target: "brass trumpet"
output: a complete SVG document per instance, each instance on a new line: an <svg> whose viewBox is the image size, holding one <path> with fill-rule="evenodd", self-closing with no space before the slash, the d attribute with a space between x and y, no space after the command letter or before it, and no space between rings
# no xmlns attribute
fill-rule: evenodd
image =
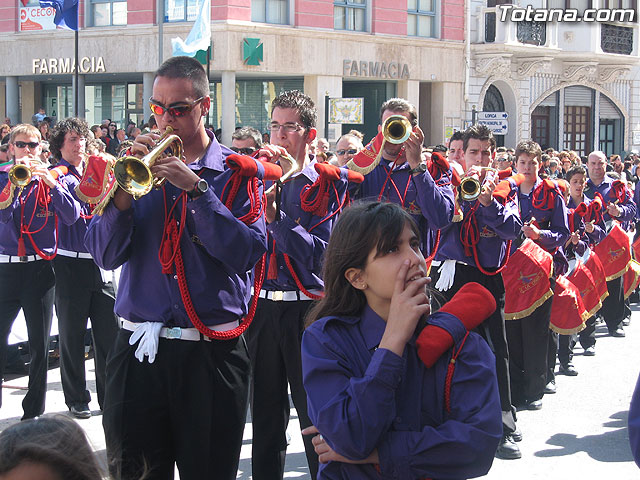
<svg viewBox="0 0 640 480"><path fill-rule="evenodd" d="M498 170L490 167L482 167L477 174L469 175L462 178L460 184L460 198L464 201L471 202L476 200L482 192L482 187L487 179L487 173L491 176L497 175ZM484 177L481 183L480 176L484 171Z"/></svg>
<svg viewBox="0 0 640 480"><path fill-rule="evenodd" d="M390 115L385 121L382 128L382 132L385 140L390 143L395 144L403 144L410 136L413 128L409 120L404 115Z"/></svg>
<svg viewBox="0 0 640 480"><path fill-rule="evenodd" d="M265 195L270 193L275 189L277 185L281 184L287 180L291 176L299 170L299 166L295 159L288 153L283 155L281 153L280 158L285 160L291 164L291 168L285 173L275 182L269 187L265 193Z"/></svg>
<svg viewBox="0 0 640 480"><path fill-rule="evenodd" d="M166 179L162 178L154 178L150 169L158 159L173 156L183 159L183 145L181 140L178 135L173 134L173 128L169 126L155 144L150 152L141 158L133 156L124 156L117 159L114 168L115 179L120 187L136 199L150 192L153 187L160 188Z"/></svg>
<svg viewBox="0 0 640 480"><path fill-rule="evenodd" d="M32 176L32 172L30 168L26 165L22 164L16 164L11 167L8 173L9 179L14 186L21 188L23 188L29 184L31 180Z"/></svg>

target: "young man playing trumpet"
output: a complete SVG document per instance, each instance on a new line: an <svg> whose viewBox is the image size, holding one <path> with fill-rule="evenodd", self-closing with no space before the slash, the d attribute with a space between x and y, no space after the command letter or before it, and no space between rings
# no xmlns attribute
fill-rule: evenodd
<svg viewBox="0 0 640 480"><path fill-rule="evenodd" d="M53 173L40 163L41 137L39 130L31 125L23 124L15 127L11 133L9 150L17 165L23 165L29 169L31 177L26 176L21 187L15 187L9 182L7 173L0 173L0 184L5 187L0 196L0 220L3 224L0 230L0 383L4 372L8 335L14 320L22 307L27 325L29 346L31 356L28 391L23 401L24 419L32 418L42 414L45 408L48 348L54 296L54 274L50 260L55 255L57 238L56 227L58 220L65 225L71 225L79 218L80 206L74 199L64 184L57 182Z"/></svg>
<svg viewBox="0 0 640 480"><path fill-rule="evenodd" d="M56 279L55 302L59 328L61 381L66 404L74 417L82 419L91 417L89 406L91 397L85 381L85 347L84 342L88 318L90 318L94 352L97 398L101 410L104 404L105 372L107 354L113 345L118 328L117 318L114 313L115 292L111 277L104 280L100 270L85 247L84 237L92 215L92 206L78 197L76 191L86 167L86 140L90 132L86 121L78 118L67 118L57 123L51 133L50 144L51 150L59 165L67 167L67 174L60 178L81 206L82 210L79 220L70 226L59 225L59 243L57 255L53 262Z"/></svg>
<svg viewBox="0 0 640 480"><path fill-rule="evenodd" d="M452 223L441 230L441 240L431 272L433 284L442 293L440 301L447 302L465 283L478 282L489 290L495 299L497 308L477 329L491 347L496 357L496 371L501 402L503 425L503 435L495 456L504 459L517 459L522 455L513 438L516 431L515 409L512 405L509 384L509 365L504 316L505 290L500 269L504 265L508 242L516 238L522 226L519 216L517 204L513 199L503 202L492 196L499 179L486 178L486 167L492 167L496 143L492 133L485 126L475 125L464 131L462 143L467 174L476 174L481 184L479 194L476 199L467 201L460 200L463 221ZM474 223L477 227L477 243L470 238L463 244L461 232L471 232ZM519 441L519 433L514 437Z"/></svg>
<svg viewBox="0 0 640 480"><path fill-rule="evenodd" d="M205 129L204 120L210 107L209 84L205 70L197 60L187 57L173 57L164 62L156 72L149 105L162 132L170 125L183 144L182 158L164 155L154 147L159 137L155 132L137 136L130 153L140 158L152 151L157 159L151 169L153 177L167 179L162 186L134 200L133 191L119 188L101 216L94 216L85 238L87 247L98 265L109 270L123 265L115 308L122 324L107 365L107 381L103 422L111 473L117 478L139 478L145 470L153 479L172 479L176 465L183 480L210 478L231 480L236 478L247 406L250 365L245 343L237 328L241 319L248 313L252 269L266 250L264 219L259 215L244 220L260 202L263 186L258 178L245 176L238 181L235 199L222 194L235 172L224 163L233 152L219 144L211 131Z"/></svg>

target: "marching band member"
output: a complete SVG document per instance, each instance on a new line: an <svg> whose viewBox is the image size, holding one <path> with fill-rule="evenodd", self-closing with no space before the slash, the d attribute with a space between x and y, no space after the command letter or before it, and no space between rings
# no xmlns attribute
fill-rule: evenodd
<svg viewBox="0 0 640 480"><path fill-rule="evenodd" d="M90 397L85 378L85 350L84 341L88 317L91 319L91 330L94 348L97 397L101 411L104 403L106 357L114 342L118 329L117 319L114 313L115 291L112 281L105 282L100 271L85 247L84 238L91 217L91 206L77 197L76 190L84 173L85 148L89 130L85 120L77 118L68 118L57 123L51 133L50 144L52 153L60 165L68 168L68 173L59 178L81 205L82 209L79 220L70 226L63 225L59 226L59 247L53 263L56 278L55 301L59 329L61 378L65 402L75 418L88 418L92 415L89 407Z"/></svg>
<svg viewBox="0 0 640 480"><path fill-rule="evenodd" d="M549 180L541 180L538 175L541 163L542 150L538 144L530 140L520 141L516 148L516 166L518 173L524 175L524 180L518 187L518 199L521 218L523 222L522 233L524 237L532 240L545 250L554 255L554 272L557 276L566 272L566 259L558 254L557 249L565 244L570 235L567 220L567 212L564 199L556 184ZM509 351L511 386L512 397L516 406L523 405L528 409L535 410L542 408L542 398L545 392L547 373L547 357L550 331L549 327L552 296L531 313L522 318L506 321L506 331ZM512 250L518 248L514 243Z"/></svg>
<svg viewBox="0 0 640 480"><path fill-rule="evenodd" d="M337 223L328 245L324 267L326 295L311 311L302 344L304 385L308 393L309 411L315 426L307 431L319 432L313 441L322 463L319 479L437 478L467 478L485 475L489 470L502 430L493 356L485 342L478 335L466 331L464 326L470 317L481 321L496 309L492 295L478 283L468 283L438 312L429 316L427 265L420 249L419 231L412 217L395 203L364 202L347 208ZM438 359L428 360L430 348L426 348L424 333L430 329L445 331L453 336L452 348Z"/></svg>
<svg viewBox="0 0 640 480"><path fill-rule="evenodd" d="M223 162L234 153L217 142L212 132L205 129L204 120L210 107L209 84L205 70L196 59L175 56L165 61L155 73L150 107L161 131L170 126L182 141L184 160L173 156L160 156L151 168L154 177L166 178L165 184L134 201L133 195L119 187L102 215L93 217L85 238L86 246L100 268L113 269L123 265L115 308L122 324L107 365L107 383L103 423L111 473L118 478L138 478L146 465L154 478L173 478L176 463L182 479L236 478L247 408L250 362L243 337L237 335L239 320L247 314L250 295L251 270L267 249L263 216L251 214L261 210L262 185L256 177L242 177L233 201L226 205L222 192L237 174ZM136 138L130 153L140 157L151 151L159 136L149 132ZM248 214L252 221L242 221Z"/></svg>
<svg viewBox="0 0 640 480"><path fill-rule="evenodd" d="M41 136L39 130L31 125L23 124L15 127L11 132L9 150L17 165L23 165L29 168L32 175L30 181L22 189L8 182L6 173L0 174L0 183L6 185L0 195L0 220L3 224L0 234L0 383L3 375L6 358L7 340L11 327L22 307L28 331L30 358L28 391L22 403L24 412L22 419L34 418L45 411L45 403L49 337L53 309L55 277L50 260L55 256L57 247L56 227L61 223L71 225L79 219L80 206L63 183L58 182L55 178L63 169L49 170L39 162Z"/></svg>
<svg viewBox="0 0 640 480"><path fill-rule="evenodd" d="M268 194L265 214L268 234L267 275L261 291L255 293L259 298L255 318L247 333L247 337L253 373L252 384L252 467L254 480L283 478L287 445L286 432L290 411L288 384L301 427L305 428L311 425L307 412L307 398L302 383L302 370L300 356L300 342L306 314L313 301L322 295L321 262L338 209L345 200L348 171L331 165L319 164L309 153L309 145L316 137L316 109L312 100L302 92L295 90L282 93L271 103L271 144L260 150L256 155L270 157L272 161L281 160L286 152L296 161L297 169L281 187L280 193L276 187ZM312 478L316 477L318 462L310 437L305 435L304 440L307 460ZM323 174L328 168L337 173L335 183L313 199L309 195L318 185L328 180Z"/></svg>
<svg viewBox="0 0 640 480"><path fill-rule="evenodd" d="M431 273L436 289L441 290L444 301L450 300L462 286L470 282L477 282L489 290L498 306L477 330L492 348L495 355L503 422L503 435L495 456L504 459L516 459L521 457L521 453L514 440L520 441L521 435L516 426L515 410L512 405L509 387L509 355L506 341L504 312L505 290L501 273L508 257L510 242L517 237L522 227L517 205L511 192L500 200L492 196L498 182L498 177L483 182L477 201L460 201L463 217L463 221L452 223L442 229L440 242ZM479 172L481 167L490 167L495 153L495 140L490 130L484 125L475 125L466 130L463 139L464 161L470 172Z"/></svg>
<svg viewBox="0 0 640 480"><path fill-rule="evenodd" d="M587 197L593 199L596 193L600 194L606 203L606 211L603 216L609 232L613 219L621 222L632 221L636 214L636 206L625 190L620 196L613 186L613 180L605 175L606 157L604 153L599 151L593 151L588 157L587 165L589 176L584 192ZM603 302L601 313L607 326L610 335L614 337L624 337L625 333L622 327L622 323L625 315L623 284L622 276L606 282L609 294Z"/></svg>
<svg viewBox="0 0 640 480"><path fill-rule="evenodd" d="M450 223L454 213L454 201L451 186L451 169L446 160L431 173L422 156L423 132L417 125L417 112L415 106L401 98L392 98L382 105L380 111L381 122L378 128L380 134L347 165L353 169L353 161L379 155L379 164L370 163L362 173L366 172L363 183L356 188L352 187L355 199L383 200L399 204L411 214L418 225L422 236L422 250L425 255L431 254L437 245L438 236L437 231ZM407 119L412 129L406 141L397 145L386 141L381 148L383 134L382 130L386 120L393 115L401 115Z"/></svg>

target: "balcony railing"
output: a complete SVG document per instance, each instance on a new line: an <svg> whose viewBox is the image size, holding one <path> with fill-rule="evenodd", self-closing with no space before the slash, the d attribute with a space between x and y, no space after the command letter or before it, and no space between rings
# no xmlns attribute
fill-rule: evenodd
<svg viewBox="0 0 640 480"><path fill-rule="evenodd" d="M601 47L603 52L608 53L630 55L633 50L633 29L634 28L608 24L601 24Z"/></svg>
<svg viewBox="0 0 640 480"><path fill-rule="evenodd" d="M501 13L498 7L484 7L479 9L477 17L478 21L478 28L477 43L491 43L522 44L553 47L558 45L555 32L557 32L557 25L552 23L548 24L544 22L512 22L508 19L505 21L500 21L499 16Z"/></svg>
<svg viewBox="0 0 640 480"><path fill-rule="evenodd" d="M529 22L521 22L517 23L517 38L520 43L540 46L544 46L546 43L546 32L547 24L544 22L538 22L533 21Z"/></svg>

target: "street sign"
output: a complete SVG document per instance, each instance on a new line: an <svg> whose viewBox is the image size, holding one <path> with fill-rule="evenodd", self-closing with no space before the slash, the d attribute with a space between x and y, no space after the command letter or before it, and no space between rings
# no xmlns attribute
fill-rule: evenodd
<svg viewBox="0 0 640 480"><path fill-rule="evenodd" d="M508 118L508 113L506 112L477 112L477 119L480 120L500 120L498 119L507 120Z"/></svg>
<svg viewBox="0 0 640 480"><path fill-rule="evenodd" d="M508 112L477 112L477 123L482 124L486 126L491 130L494 135L504 135L508 134Z"/></svg>

